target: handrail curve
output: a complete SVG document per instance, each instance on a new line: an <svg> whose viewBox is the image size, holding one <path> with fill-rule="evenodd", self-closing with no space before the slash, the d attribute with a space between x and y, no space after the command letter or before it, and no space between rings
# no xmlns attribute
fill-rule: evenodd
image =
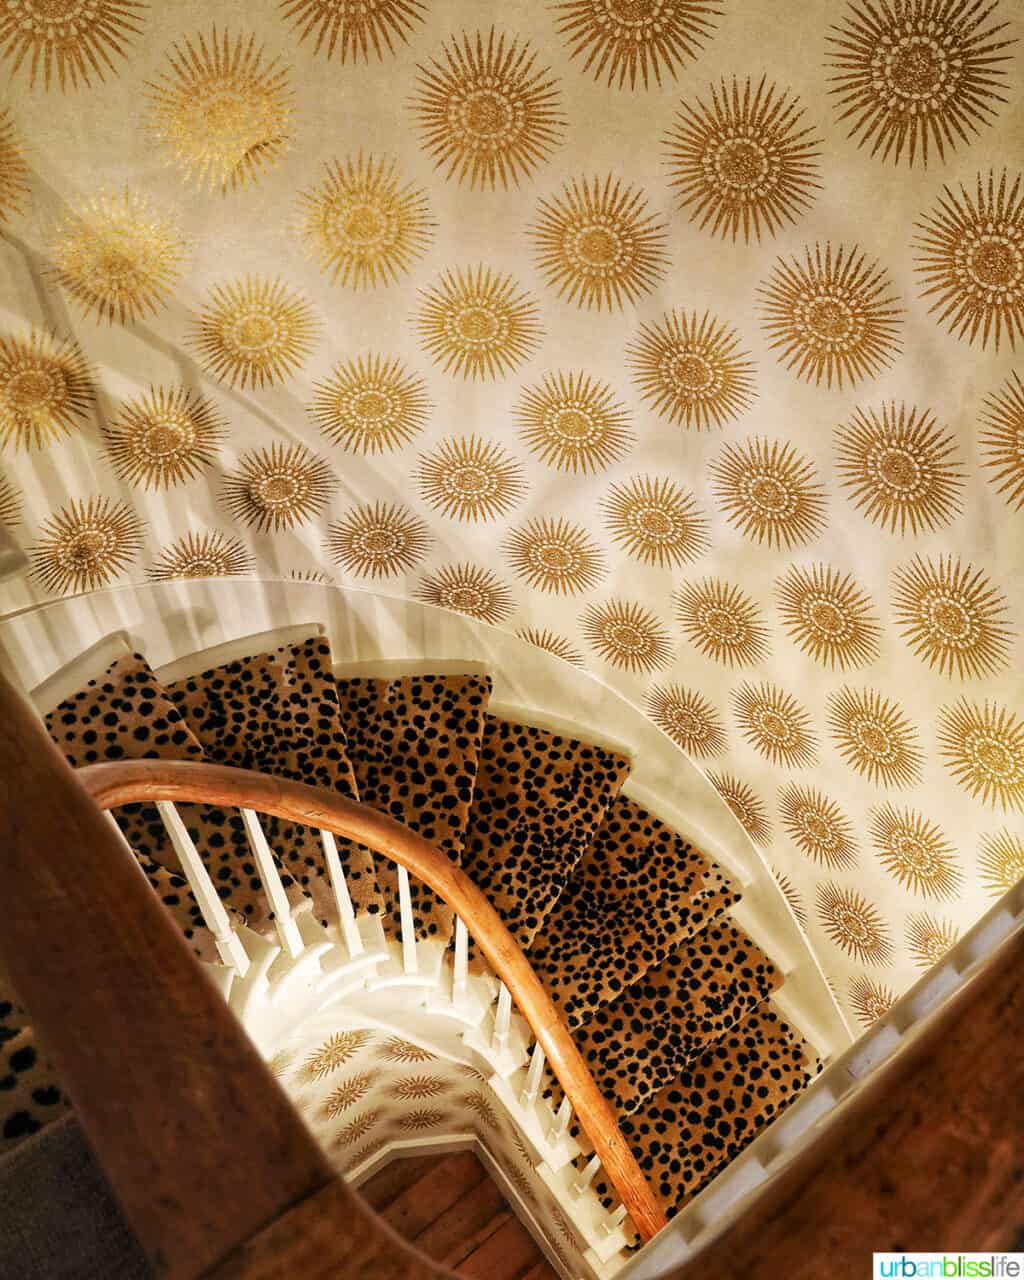
<svg viewBox="0 0 1024 1280"><path fill-rule="evenodd" d="M422 880L455 911L526 1019L640 1237L646 1242L667 1224L667 1218L619 1128L615 1113L600 1091L554 1005L526 957L483 891L439 849L398 821L363 804L305 784L237 768L196 762L137 760L89 765L76 773L94 802L106 811L130 803L162 801L209 804L247 809L330 832L353 840L390 859Z"/></svg>

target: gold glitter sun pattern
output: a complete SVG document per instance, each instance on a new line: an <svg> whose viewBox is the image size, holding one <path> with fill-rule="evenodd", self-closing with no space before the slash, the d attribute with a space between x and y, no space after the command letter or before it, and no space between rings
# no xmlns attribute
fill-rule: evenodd
<svg viewBox="0 0 1024 1280"><path fill-rule="evenodd" d="M872 839L881 864L903 887L915 893L940 899L955 897L962 881L962 873L955 859L953 847L945 837L938 825L911 809L900 810L888 804L871 812L870 829Z"/></svg>
<svg viewBox="0 0 1024 1280"><path fill-rule="evenodd" d="M0 54L10 62L12 75L26 65L30 87L40 81L47 91L54 80L63 90L89 86L93 74L102 82L107 71L118 72L117 59L126 55L131 37L142 33L140 22L147 5L131 0L90 0L89 4L47 4L32 0L27 3L5 5L0 12Z"/></svg>
<svg viewBox="0 0 1024 1280"><path fill-rule="evenodd" d="M222 497L225 505L235 519L262 532L278 532L305 522L319 515L327 504L335 486L335 478L329 466L302 446L274 443L269 449L253 450L242 455L237 471L227 476Z"/></svg>
<svg viewBox="0 0 1024 1280"><path fill-rule="evenodd" d="M732 702L737 721L745 737L757 752L774 764L806 767L816 763L816 741L811 728L811 717L792 695L774 685L763 683L756 686L745 682L732 693Z"/></svg>
<svg viewBox="0 0 1024 1280"><path fill-rule="evenodd" d="M708 778L753 841L765 847L771 839L771 830L767 818L767 809L750 786L731 774L719 774L709 771Z"/></svg>
<svg viewBox="0 0 1024 1280"><path fill-rule="evenodd" d="M95 396L90 367L77 343L70 339L61 339L45 331L33 328L17 336L0 335L0 446L14 448L43 447L73 431L92 406Z"/></svg>
<svg viewBox="0 0 1024 1280"><path fill-rule="evenodd" d="M539 648L579 668L584 665L584 657L566 638L547 629L525 628L515 632L518 638Z"/></svg>
<svg viewBox="0 0 1024 1280"><path fill-rule="evenodd" d="M443 49L440 58L420 66L418 93L412 105L419 122L423 146L448 179L486 188L517 186L547 160L558 145L564 131L558 85L547 68L536 68L536 56L527 43L497 35L492 28L485 40L482 32L453 39Z"/></svg>
<svg viewBox="0 0 1024 1280"><path fill-rule="evenodd" d="M651 719L683 750L696 757L718 756L725 750L727 743L725 732L718 713L709 701L696 691L688 690L677 684L655 685L647 692L646 709Z"/></svg>
<svg viewBox="0 0 1024 1280"><path fill-rule="evenodd" d="M21 495L11 482L0 476L0 528L11 529L19 523L21 518Z"/></svg>
<svg viewBox="0 0 1024 1280"><path fill-rule="evenodd" d="M303 1079L314 1081L324 1078L344 1065L373 1040L373 1033L362 1029L334 1033L306 1058L302 1071Z"/></svg>
<svg viewBox="0 0 1024 1280"><path fill-rule="evenodd" d="M29 171L24 155L19 133L7 109L0 109L0 227L4 227L14 215L20 213L30 190L28 183Z"/></svg>
<svg viewBox="0 0 1024 1280"><path fill-rule="evenodd" d="M927 969L938 963L942 958L959 939L959 930L950 922L927 913L921 913L909 916L906 929L908 947L914 963L922 968Z"/></svg>
<svg viewBox="0 0 1024 1280"><path fill-rule="evenodd" d="M590 605L580 619L581 629L587 643L606 661L629 672L648 672L667 666L673 653L669 634L653 613L635 602L612 600L602 605Z"/></svg>
<svg viewBox="0 0 1024 1280"><path fill-rule="evenodd" d="M920 776L921 755L917 747L917 733L909 720L898 706L874 690L858 691L845 687L830 697L828 721L836 747L847 763L874 783L884 786L905 787L917 782Z"/></svg>
<svg viewBox="0 0 1024 1280"><path fill-rule="evenodd" d="M788 876L773 867L772 872L774 878L801 928L806 930L808 923L806 908L802 899Z"/></svg>
<svg viewBox="0 0 1024 1280"><path fill-rule="evenodd" d="M317 384L315 397L310 412L323 434L335 444L352 452L371 454L388 452L401 448L424 428L431 407L424 380L409 371L398 358L371 354L336 364L328 380Z"/></svg>
<svg viewBox="0 0 1024 1280"><path fill-rule="evenodd" d="M987 397L982 412L984 427L980 435L983 466L992 473L988 478L995 488L1018 511L1024 509L1024 383L1014 370L1004 387L997 393Z"/></svg>
<svg viewBox="0 0 1024 1280"><path fill-rule="evenodd" d="M1002 896L1016 886L1024 876L1024 838L1004 829L993 836L987 835L982 839L979 860L980 879L987 892L996 897Z"/></svg>
<svg viewBox="0 0 1024 1280"><path fill-rule="evenodd" d="M414 594L414 598L424 603L448 609L496 625L505 621L512 614L513 598L507 586L489 570L472 564L461 563L442 567L424 577Z"/></svg>
<svg viewBox="0 0 1024 1280"><path fill-rule="evenodd" d="M881 630L871 602L852 577L825 565L817 565L807 568L793 565L776 586L783 626L799 647L816 661L833 668L858 667L871 662L878 656L878 641Z"/></svg>
<svg viewBox="0 0 1024 1280"><path fill-rule="evenodd" d="M247 276L213 288L209 302L197 317L193 333L193 343L205 367L216 377L242 390L270 385L292 376L312 351L316 328L312 310L301 296L280 281Z"/></svg>
<svg viewBox="0 0 1024 1280"><path fill-rule="evenodd" d="M987 347L990 337L997 352L1004 333L1012 348L1018 337L1024 338L1024 175L1018 174L1009 187L1005 169L996 184L994 173L990 171L986 185L978 173L974 198L961 184L958 195L947 185L933 210L921 217L916 244L923 299L929 302L929 311L957 337Z"/></svg>
<svg viewBox="0 0 1024 1280"><path fill-rule="evenodd" d="M675 598L678 619L687 638L703 653L715 660L731 666L755 665L768 655L768 633L756 604L736 586L714 579L706 579L693 584L686 584L677 591Z"/></svg>
<svg viewBox="0 0 1024 1280"><path fill-rule="evenodd" d="M510 565L517 576L534 588L555 594L574 595L593 588L604 576L605 564L601 551L583 528L563 518L538 517L509 532L505 544Z"/></svg>
<svg viewBox="0 0 1024 1280"><path fill-rule="evenodd" d="M330 525L327 538L327 546L333 560L353 575L386 578L411 570L417 566L427 553L431 542L425 522L404 507L379 501L354 508L338 521Z"/></svg>
<svg viewBox="0 0 1024 1280"><path fill-rule="evenodd" d="M188 388L154 387L142 396L122 405L116 418L102 433L116 474L128 484L157 489L176 485L193 478L214 462L218 448L226 436L227 421L211 403Z"/></svg>
<svg viewBox="0 0 1024 1280"><path fill-rule="evenodd" d="M63 219L54 232L50 246L55 280L81 305L86 315L94 313L102 320L124 324L149 315L168 303L168 293L182 273L187 247L176 217L153 203L148 196L125 188L123 192L104 192L79 204Z"/></svg>
<svg viewBox="0 0 1024 1280"><path fill-rule="evenodd" d="M199 534L190 532L162 550L159 556L147 570L147 577L152 581L167 581L185 578L201 578L246 575L254 570L255 562L241 541L218 532Z"/></svg>
<svg viewBox="0 0 1024 1280"><path fill-rule="evenodd" d="M542 333L535 301L520 291L512 276L494 272L489 267L479 265L464 271L460 267L445 271L436 285L421 292L421 302L414 322L424 349L446 373L473 380L493 380L506 376L531 356L540 344Z"/></svg>
<svg viewBox="0 0 1024 1280"><path fill-rule="evenodd" d="M357 158L327 164L321 185L302 193L301 234L307 251L336 285L361 289L397 282L429 248L433 226L426 195L411 183L402 184L394 161L377 160L360 152Z"/></svg>
<svg viewBox="0 0 1024 1280"><path fill-rule="evenodd" d="M819 920L832 941L844 951L863 962L879 965L887 964L892 958L893 948L883 917L874 905L857 891L826 882L818 886L816 900Z"/></svg>
<svg viewBox="0 0 1024 1280"><path fill-rule="evenodd" d="M824 490L812 465L798 453L791 443L753 438L738 446L729 444L710 465L713 489L729 522L748 538L772 546L789 548L817 537L824 528Z"/></svg>
<svg viewBox="0 0 1024 1280"><path fill-rule="evenodd" d="M607 175L604 180L572 179L555 199L540 201L539 214L529 233L536 250L538 271L563 300L589 308L619 310L652 290L666 274L668 263L665 247L665 224L648 211L644 194Z"/></svg>
<svg viewBox="0 0 1024 1280"><path fill-rule="evenodd" d="M474 436L444 439L435 450L419 459L417 474L422 498L443 515L457 520L486 521L507 513L520 501L526 491L522 466L497 443Z"/></svg>
<svg viewBox="0 0 1024 1280"><path fill-rule="evenodd" d="M633 557L645 563L663 568L677 566L698 558L710 548L709 522L692 497L668 478L643 476L635 476L626 484L612 486L602 503L610 536Z"/></svg>
<svg viewBox="0 0 1024 1280"><path fill-rule="evenodd" d="M836 96L840 121L850 121L849 137L898 164L905 152L911 167L919 154L926 166L933 145L941 162L959 144L993 121L1007 74L997 65L1009 56L1002 52L1012 41L1001 38L1007 24L984 25L996 6L993 0L865 0L850 5L842 26L834 26L831 36L832 93Z"/></svg>
<svg viewBox="0 0 1024 1280"><path fill-rule="evenodd" d="M225 29L219 36L215 26L209 39L204 33L175 45L167 57L167 68L157 81L148 84L149 114L147 126L157 141L169 149L170 158L184 178L210 190L236 188L255 180L278 164L293 142L294 96L288 69L275 59L265 64L263 46L257 46L255 35L231 37Z"/></svg>
<svg viewBox="0 0 1024 1280"><path fill-rule="evenodd" d="M525 389L515 409L522 441L543 462L560 470L585 473L602 469L621 459L636 441L629 429L630 416L610 387L581 372L559 372L545 376L541 384Z"/></svg>
<svg viewBox="0 0 1024 1280"><path fill-rule="evenodd" d="M143 543L144 525L128 505L105 497L91 497L86 500L71 502L42 525L39 537L30 552L33 577L48 591L55 593L94 590L105 585L131 565Z"/></svg>
<svg viewBox="0 0 1024 1280"><path fill-rule="evenodd" d="M850 1003L860 1023L866 1028L872 1025L889 1011L896 1000L896 996L892 989L863 975L859 975L850 981L849 988Z"/></svg>
<svg viewBox="0 0 1024 1280"><path fill-rule="evenodd" d="M427 10L422 0L325 0L279 0L282 17L291 21L300 41L314 40L314 54L324 53L329 60L337 54L341 64L369 61L371 51L381 61L386 54L395 54L397 45L407 43L410 32L426 17Z"/></svg>
<svg viewBox="0 0 1024 1280"><path fill-rule="evenodd" d="M742 415L754 402L753 365L747 354L741 350L737 332L707 313L674 311L665 315L658 325L641 324L639 336L626 347L627 361L632 368L634 384L656 413L676 425L700 431L720 427Z"/></svg>
<svg viewBox="0 0 1024 1280"><path fill-rule="evenodd" d="M857 847L851 824L838 805L815 789L789 784L779 792L779 810L783 826L800 851L817 862L836 870L847 870L857 866Z"/></svg>
<svg viewBox="0 0 1024 1280"><path fill-rule="evenodd" d="M571 57L584 59L584 71L591 71L599 81L607 72L607 85L635 89L639 81L646 90L652 81L660 87L663 73L674 80L687 61L695 57L715 31L714 17L721 12L716 3L705 0L649 0L640 4L633 0L567 0L556 7L558 32L564 37Z"/></svg>
<svg viewBox="0 0 1024 1280"><path fill-rule="evenodd" d="M681 103L675 127L665 138L672 184L681 207L700 228L735 241L741 230L745 243L763 234L774 235L788 222L793 223L809 208L819 187L819 142L813 127L800 125L804 110L798 98L762 78L753 91L748 77L742 89L734 76L730 88L723 79L720 89L712 84L710 104L696 98L695 104Z"/></svg>
<svg viewBox="0 0 1024 1280"><path fill-rule="evenodd" d="M898 336L901 309L892 293L888 273L856 247L814 244L813 252L806 246L803 259L778 260L773 273L759 289L762 299L763 326L770 346L787 369L794 369L800 378L831 388L834 381L839 388L877 374L892 363L900 347Z"/></svg>
<svg viewBox="0 0 1024 1280"><path fill-rule="evenodd" d="M1006 597L994 588L984 572L951 556L941 557L935 562L917 557L912 563L894 572L894 619L911 649L941 673L951 676L955 673L962 679L990 674L1008 665L1008 647L1014 633L1005 625Z"/></svg>
<svg viewBox="0 0 1024 1280"><path fill-rule="evenodd" d="M955 705L940 708L938 720L938 742L948 770L955 780L971 795L992 806L998 804L1004 809L1024 810L1024 723L1012 712L986 699L981 708L962 698Z"/></svg>

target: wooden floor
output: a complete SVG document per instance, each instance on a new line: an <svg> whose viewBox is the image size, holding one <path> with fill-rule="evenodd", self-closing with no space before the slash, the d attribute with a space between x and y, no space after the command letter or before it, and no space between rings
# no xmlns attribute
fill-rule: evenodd
<svg viewBox="0 0 1024 1280"><path fill-rule="evenodd" d="M432 1260L442 1263L461 1276L490 1280L557 1280L557 1275L544 1258L535 1241L509 1207L495 1183L472 1151L449 1155L402 1158L392 1161L359 1188L359 1192L398 1233L411 1241Z"/></svg>

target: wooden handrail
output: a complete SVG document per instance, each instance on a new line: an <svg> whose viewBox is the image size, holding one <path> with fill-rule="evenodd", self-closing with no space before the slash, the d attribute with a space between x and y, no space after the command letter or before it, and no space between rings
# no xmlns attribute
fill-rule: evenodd
<svg viewBox="0 0 1024 1280"><path fill-rule="evenodd" d="M310 786L244 770L202 763L144 760L93 765L79 771L79 779L102 810L140 801L192 802L248 809L347 837L395 861L424 882L462 918L474 940L528 1022L617 1193L643 1241L650 1240L668 1221L620 1130L615 1113L598 1088L562 1020L527 959L485 894L436 847L393 819L362 804Z"/></svg>

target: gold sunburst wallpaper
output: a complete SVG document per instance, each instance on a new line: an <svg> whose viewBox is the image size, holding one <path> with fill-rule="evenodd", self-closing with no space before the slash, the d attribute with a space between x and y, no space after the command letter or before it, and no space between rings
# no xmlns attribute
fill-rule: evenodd
<svg viewBox="0 0 1024 1280"><path fill-rule="evenodd" d="M367 6L295 0L20 2L0 12L0 524L28 553L30 575L0 587L0 613L76 591L208 575L254 574L366 587L465 612L592 672L634 702L703 770L773 870L853 1026L867 1026L1024 871L1024 6L1013 0L385 0ZM400 1085L422 1119L440 1107L411 1061ZM360 1109L358 1072L330 1105L345 1116Z"/></svg>

